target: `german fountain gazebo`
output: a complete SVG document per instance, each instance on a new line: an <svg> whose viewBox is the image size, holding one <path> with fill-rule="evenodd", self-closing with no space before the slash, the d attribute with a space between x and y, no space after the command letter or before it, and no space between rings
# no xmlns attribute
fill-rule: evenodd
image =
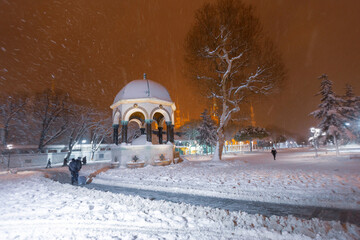
<svg viewBox="0 0 360 240"><path fill-rule="evenodd" d="M169 94L165 87L153 81L146 79L145 73L143 80L134 80L129 83L117 94L113 103L110 107L113 111L113 142L115 146L112 147L112 162L121 166L130 166L133 164L140 163L144 165L150 164L155 165L165 165L160 163L169 163L173 162L174 156L173 150L174 136L174 112L176 108L175 104L171 99Z"/></svg>

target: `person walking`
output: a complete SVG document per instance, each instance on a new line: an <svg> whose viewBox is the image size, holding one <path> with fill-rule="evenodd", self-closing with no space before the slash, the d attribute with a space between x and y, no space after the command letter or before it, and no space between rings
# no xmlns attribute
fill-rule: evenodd
<svg viewBox="0 0 360 240"><path fill-rule="evenodd" d="M81 162L81 158L79 156L79 158L75 160L73 157L72 161L69 164L69 169L71 173L71 184L78 184L78 182L79 172L82 166Z"/></svg>
<svg viewBox="0 0 360 240"><path fill-rule="evenodd" d="M79 172L82 167L82 161L81 157L78 157L76 161L77 172Z"/></svg>
<svg viewBox="0 0 360 240"><path fill-rule="evenodd" d="M276 160L276 156L277 152L275 148L273 147L271 151L272 154L274 158L274 160Z"/></svg>
<svg viewBox="0 0 360 240"><path fill-rule="evenodd" d="M72 157L71 161L68 166L69 168L69 170L71 174L71 184L75 184L73 183L77 182L76 173L76 165L74 157L73 159Z"/></svg>
<svg viewBox="0 0 360 240"><path fill-rule="evenodd" d="M51 168L51 159L49 158L47 163L46 168Z"/></svg>

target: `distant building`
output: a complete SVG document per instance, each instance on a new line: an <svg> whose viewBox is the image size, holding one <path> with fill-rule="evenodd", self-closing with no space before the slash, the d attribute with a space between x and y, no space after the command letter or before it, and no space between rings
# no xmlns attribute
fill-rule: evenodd
<svg viewBox="0 0 360 240"><path fill-rule="evenodd" d="M186 116L183 114L181 112L179 108L180 107L178 107L175 112L175 129L179 129L182 126L190 121L190 119L189 112L187 112Z"/></svg>
<svg viewBox="0 0 360 240"><path fill-rule="evenodd" d="M216 103L216 99L214 98L213 97L213 102L211 107L210 110L210 115L213 121L217 124L219 123L219 119L217 115L218 107Z"/></svg>

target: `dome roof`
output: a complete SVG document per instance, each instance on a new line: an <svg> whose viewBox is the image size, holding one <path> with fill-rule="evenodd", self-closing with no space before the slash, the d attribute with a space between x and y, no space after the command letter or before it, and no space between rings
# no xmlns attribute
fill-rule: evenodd
<svg viewBox="0 0 360 240"><path fill-rule="evenodd" d="M165 87L164 87L160 84L150 80L145 79L143 80L133 80L120 90L120 91L116 96L114 102L115 103L121 100L131 99L148 98L155 98L166 101L171 102L173 102L172 101L168 92Z"/></svg>

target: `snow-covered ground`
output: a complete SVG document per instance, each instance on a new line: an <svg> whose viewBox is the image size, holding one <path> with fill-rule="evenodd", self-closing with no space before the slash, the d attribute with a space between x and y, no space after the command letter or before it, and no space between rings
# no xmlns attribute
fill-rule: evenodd
<svg viewBox="0 0 360 240"><path fill-rule="evenodd" d="M281 217L277 216L267 217L258 214L253 215L242 212L234 212L218 209L146 199L84 188L64 183L71 180L66 168L54 168L49 170L37 171L25 171L14 174L0 174L0 239L291 239L360 239L360 228L352 224L314 219L306 220L291 216ZM280 151L275 162L269 153L257 153L238 155L226 155L224 162L218 163L199 161L196 157L179 164L162 167L147 167L139 169L112 169L101 173L93 179L93 183L120 186L128 186L146 189L189 193L227 198L334 207L360 210L360 158L349 158L348 152L336 158L331 152L314 159L313 153ZM85 165L80 175L89 175L105 165ZM53 181L49 178L57 179L61 182Z"/></svg>
<svg viewBox="0 0 360 240"><path fill-rule="evenodd" d="M220 163L214 163L206 161L206 156L189 156L190 161L165 167L158 167L150 166L140 169L115 169L100 174L94 181L95 183L156 190L186 193L226 198L291 204L342 208L351 209L360 209L360 158L349 159L349 154L344 154L339 157L335 157L332 153L324 154L317 158L310 152L279 151L275 162L269 152L259 152L248 154L239 154L225 155L225 161Z"/></svg>

